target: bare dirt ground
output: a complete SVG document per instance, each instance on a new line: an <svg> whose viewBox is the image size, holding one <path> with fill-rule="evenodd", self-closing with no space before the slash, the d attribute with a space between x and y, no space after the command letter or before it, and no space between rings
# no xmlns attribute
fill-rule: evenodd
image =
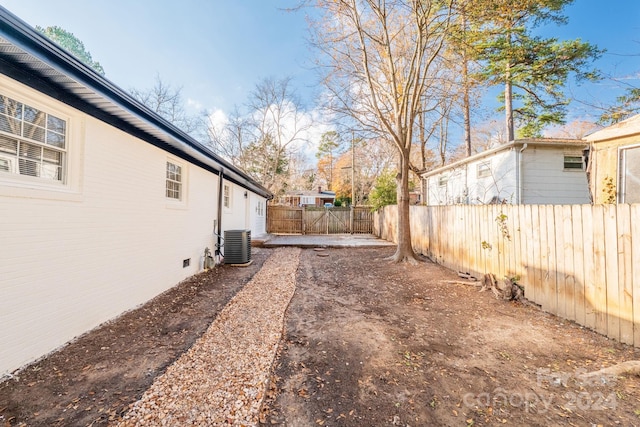
<svg viewBox="0 0 640 427"><path fill-rule="evenodd" d="M253 262L249 267L239 268L224 266L195 276L155 298L145 305L101 326L47 357L16 374L14 378L0 383L0 426L103 426L119 421L133 403L137 401L153 382L201 336L224 306L259 270L270 251L254 248L252 255Z"/></svg>
<svg viewBox="0 0 640 427"><path fill-rule="evenodd" d="M586 380L581 374L639 357L638 351L542 312L536 307L496 300L490 292L479 293L476 287L443 283L458 279L455 273L428 262L417 266L392 264L382 259L392 253L394 249L332 249L322 255L309 249L302 253L298 274L297 290L290 304L279 359L276 363L270 399L263 407L263 418L267 423L292 426L468 426L491 425L545 426L562 425L585 426L640 425L640 391L637 377L602 376Z"/></svg>
<svg viewBox="0 0 640 427"><path fill-rule="evenodd" d="M582 378L582 373L640 358L640 352L524 304L497 301L490 292L479 293L476 287L444 283L458 278L455 273L428 262L417 265L396 265L384 260L394 249L348 249L305 250L301 253L295 293L287 312L284 335L273 368L271 388L261 409L261 420L267 424L295 426L375 426L570 425L579 426L640 425L640 390L637 376ZM224 306L258 270L272 250L256 249L253 253L254 264L247 268L223 267L192 278L141 307L101 327L0 384L0 425L71 426L115 424L158 376L199 338Z"/></svg>

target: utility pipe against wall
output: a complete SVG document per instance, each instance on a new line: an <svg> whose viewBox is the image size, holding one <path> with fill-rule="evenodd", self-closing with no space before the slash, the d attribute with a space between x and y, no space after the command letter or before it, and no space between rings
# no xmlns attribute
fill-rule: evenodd
<svg viewBox="0 0 640 427"><path fill-rule="evenodd" d="M517 176L518 181L517 185L518 191L518 204L523 204L522 196L523 198L523 185L522 181L523 177L522 166L523 168L523 163L522 159L524 150L528 147L528 143L524 143L522 147L519 151L518 158L518 172Z"/></svg>
<svg viewBox="0 0 640 427"><path fill-rule="evenodd" d="M219 172L218 202L217 219L217 230L214 230L214 232L217 236L217 240L215 254L218 255L222 255L220 249L222 246L222 228L221 223L222 217L222 213L224 177L224 168L221 168Z"/></svg>

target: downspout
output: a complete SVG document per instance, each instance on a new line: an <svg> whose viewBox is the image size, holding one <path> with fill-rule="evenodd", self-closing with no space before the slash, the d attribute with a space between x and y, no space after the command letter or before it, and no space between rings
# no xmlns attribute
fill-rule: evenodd
<svg viewBox="0 0 640 427"><path fill-rule="evenodd" d="M429 177L427 177L423 179L424 181L424 201L427 206L429 205L429 200L430 202L429 195Z"/></svg>
<svg viewBox="0 0 640 427"><path fill-rule="evenodd" d="M464 190L464 194L463 192L465 203L463 204L467 205L470 204L469 197L468 177L469 164L465 164L465 175Z"/></svg>
<svg viewBox="0 0 640 427"><path fill-rule="evenodd" d="M222 255L220 250L222 246L222 231L221 222L222 218L223 198L224 171L225 170L221 166L219 173L218 203L217 218L217 229L215 232L217 239L215 254L218 255Z"/></svg>
<svg viewBox="0 0 640 427"><path fill-rule="evenodd" d="M518 160L518 181L517 185L518 189L518 204L522 204L523 202L523 154L524 150L528 147L528 143L524 143L522 147L519 151Z"/></svg>
<svg viewBox="0 0 640 427"><path fill-rule="evenodd" d="M596 157L591 155L594 148L592 142L587 148L583 149L583 157L585 165L585 172L589 191L590 203L594 204L595 200L595 196L596 192L595 183L592 179L592 164Z"/></svg>

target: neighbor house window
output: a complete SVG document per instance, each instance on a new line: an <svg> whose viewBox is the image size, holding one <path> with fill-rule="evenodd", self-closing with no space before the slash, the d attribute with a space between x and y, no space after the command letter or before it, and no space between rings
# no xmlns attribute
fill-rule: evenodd
<svg viewBox="0 0 640 427"><path fill-rule="evenodd" d="M438 186L446 186L446 185L448 181L448 176L444 175L438 178Z"/></svg>
<svg viewBox="0 0 640 427"><path fill-rule="evenodd" d="M223 187L223 204L225 208L230 208L230 186L226 184Z"/></svg>
<svg viewBox="0 0 640 427"><path fill-rule="evenodd" d="M182 184L183 182L182 167L178 165L168 161L166 163L166 197L171 199L180 200L182 199Z"/></svg>
<svg viewBox="0 0 640 427"><path fill-rule="evenodd" d="M62 182L65 175L64 171L67 152L67 122L63 119L0 94L0 172L4 172L35 177L46 180Z"/></svg>
<svg viewBox="0 0 640 427"><path fill-rule="evenodd" d="M477 177L481 178L483 177L487 177L491 176L491 166L490 162L484 162L477 165Z"/></svg>
<svg viewBox="0 0 640 427"><path fill-rule="evenodd" d="M620 173L619 180L619 203L640 203L640 145L627 148L621 149L619 153L619 169Z"/></svg>
<svg viewBox="0 0 640 427"><path fill-rule="evenodd" d="M315 205L316 201L316 198L313 196L302 196L301 199L301 204L304 205Z"/></svg>
<svg viewBox="0 0 640 427"><path fill-rule="evenodd" d="M583 170L583 160L582 156L578 155L565 155L564 158L564 170Z"/></svg>

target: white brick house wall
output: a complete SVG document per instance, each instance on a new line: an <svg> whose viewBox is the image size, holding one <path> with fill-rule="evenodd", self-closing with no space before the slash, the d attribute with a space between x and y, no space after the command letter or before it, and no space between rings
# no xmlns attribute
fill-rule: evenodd
<svg viewBox="0 0 640 427"><path fill-rule="evenodd" d="M42 356L102 323L143 303L201 270L201 259L205 247L214 248L213 226L217 216L218 176L84 113L80 112L0 74L0 91L41 108L52 111L68 120L69 130L68 183L56 186L22 176L0 171L0 343L0 376ZM223 217L223 228L248 227L244 189L233 183L235 204ZM183 201L177 201L165 197L167 160L183 167ZM264 202L265 198L250 192L252 199ZM190 260L190 265L183 267L183 260Z"/></svg>

